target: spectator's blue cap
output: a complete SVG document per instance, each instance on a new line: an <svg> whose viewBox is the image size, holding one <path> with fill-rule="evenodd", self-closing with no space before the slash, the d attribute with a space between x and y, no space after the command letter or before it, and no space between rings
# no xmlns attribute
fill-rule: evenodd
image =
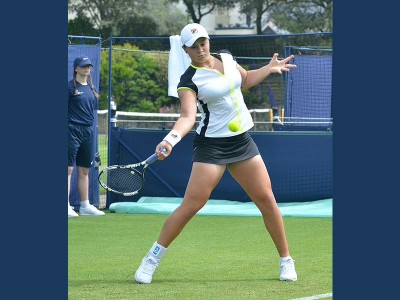
<svg viewBox="0 0 400 300"><path fill-rule="evenodd" d="M90 57L84 56L80 57L77 57L74 61L74 68L80 66L78 67L83 67L89 65L93 67L93 66L89 58Z"/></svg>

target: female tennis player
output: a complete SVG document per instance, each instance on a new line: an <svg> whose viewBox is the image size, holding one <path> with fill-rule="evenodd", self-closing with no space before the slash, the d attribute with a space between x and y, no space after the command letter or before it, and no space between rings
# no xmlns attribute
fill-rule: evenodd
<svg viewBox="0 0 400 300"><path fill-rule="evenodd" d="M243 99L241 88L248 89L260 83L272 73L288 72L297 65L288 63L294 56L279 60L276 53L268 64L256 70L247 71L239 65L227 50L211 54L209 36L203 25L192 23L185 26L180 34L182 47L191 59L191 64L181 77L177 88L181 106L181 113L173 128L164 139L156 147L159 159L163 160L172 153L172 149L194 126L198 108L202 117L196 131L193 146L193 163L191 173L182 203L167 219L157 240L143 259L134 276L135 281L139 283L151 283L153 275L169 246L192 218L206 203L227 168L232 176L241 186L261 212L265 226L275 245L280 258L280 281L297 281L297 276L293 260L290 254L285 232L283 219L274 196L268 171L255 143L247 131L255 125ZM169 151L165 154L158 150L164 147Z"/></svg>

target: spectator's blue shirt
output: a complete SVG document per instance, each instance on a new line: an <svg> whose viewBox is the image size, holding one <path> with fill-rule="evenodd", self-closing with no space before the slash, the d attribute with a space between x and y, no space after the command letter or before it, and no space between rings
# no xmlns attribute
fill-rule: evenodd
<svg viewBox="0 0 400 300"><path fill-rule="evenodd" d="M76 87L79 93L75 94L75 89L74 85L73 80L68 82L68 96L69 94L68 103L68 122L76 124L85 126L89 126L93 125L95 118L95 114L97 113L98 101L94 95L92 90L89 84L83 85L76 81Z"/></svg>

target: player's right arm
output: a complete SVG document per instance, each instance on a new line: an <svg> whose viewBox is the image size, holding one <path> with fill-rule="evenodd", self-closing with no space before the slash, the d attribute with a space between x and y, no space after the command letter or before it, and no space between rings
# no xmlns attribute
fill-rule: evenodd
<svg viewBox="0 0 400 300"><path fill-rule="evenodd" d="M180 100L181 108L180 116L176 122L173 128L169 134L174 133L178 133L181 139L191 131L195 124L197 111L197 100L196 95L193 90L184 89L182 90L178 90L178 95ZM172 151L173 146L168 141L164 140L157 145L156 149L160 149L164 147L167 149L167 154L160 153L156 150L159 154L159 159L163 159L169 156Z"/></svg>

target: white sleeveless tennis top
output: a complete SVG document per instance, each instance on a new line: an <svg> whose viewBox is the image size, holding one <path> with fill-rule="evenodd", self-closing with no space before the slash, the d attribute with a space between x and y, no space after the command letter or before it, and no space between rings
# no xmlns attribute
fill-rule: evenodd
<svg viewBox="0 0 400 300"><path fill-rule="evenodd" d="M197 133L206 137L226 137L238 135L252 128L254 124L251 116L244 101L243 95L241 91L241 85L242 79L239 71L236 67L237 63L230 53L221 52L212 55L223 62L224 74L216 70L202 67L201 68L190 65L189 67L181 77L178 85L177 90L191 89L197 96L198 104L198 108L201 114L201 120L196 130ZM233 120L238 120L240 123L240 129L236 132L229 131L228 123Z"/></svg>

